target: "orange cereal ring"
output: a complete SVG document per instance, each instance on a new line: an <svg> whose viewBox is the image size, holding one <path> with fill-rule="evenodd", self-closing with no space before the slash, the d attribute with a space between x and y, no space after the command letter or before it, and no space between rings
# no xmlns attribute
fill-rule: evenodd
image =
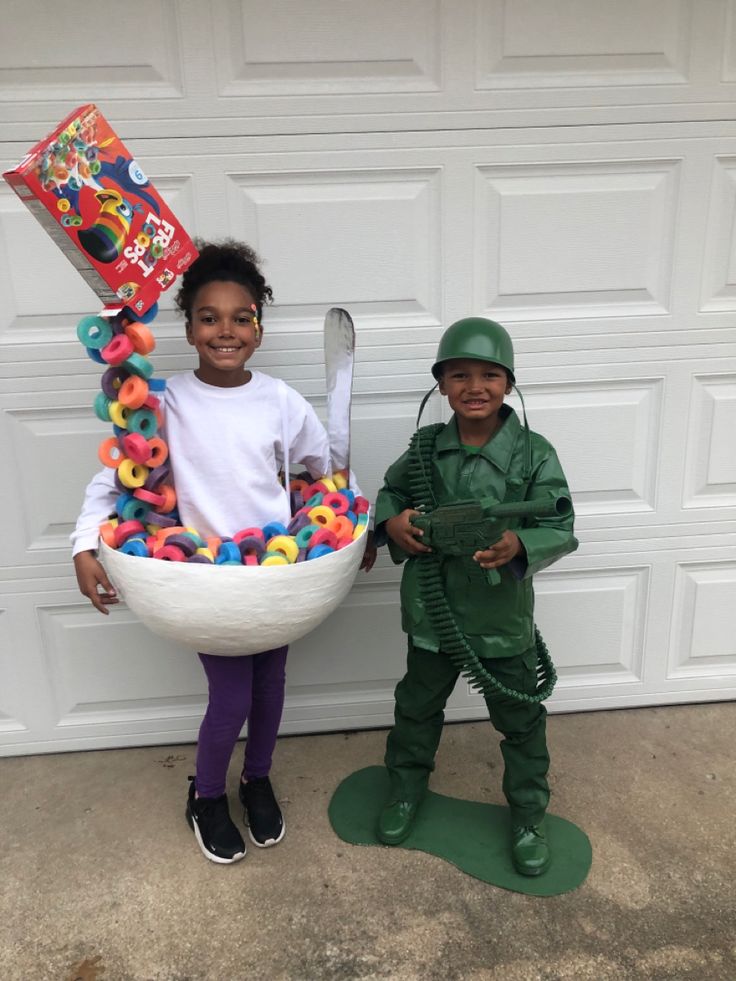
<svg viewBox="0 0 736 981"><path fill-rule="evenodd" d="M147 441L149 446L150 454L149 458L145 462L146 466L153 468L161 466L168 457L168 446L160 437L154 437Z"/></svg>
<svg viewBox="0 0 736 981"><path fill-rule="evenodd" d="M115 539L115 526L113 526L111 522L106 522L100 525L99 531L100 537L106 545L107 545L111 548L116 548Z"/></svg>
<svg viewBox="0 0 736 981"><path fill-rule="evenodd" d="M162 513L168 513L176 506L176 494L174 488L170 485L162 484L157 488L157 492L163 496L165 502L163 506L156 508L156 510Z"/></svg>
<svg viewBox="0 0 736 981"><path fill-rule="evenodd" d="M118 393L118 401L124 406L130 409L137 409L143 406L148 395L148 384L144 379L136 375L130 375L122 384Z"/></svg>
<svg viewBox="0 0 736 981"><path fill-rule="evenodd" d="M222 543L222 539L216 536L211 536L206 538L207 547L213 555L217 555L217 554Z"/></svg>
<svg viewBox="0 0 736 981"><path fill-rule="evenodd" d="M123 452L120 447L117 437L113 436L102 441L99 446L98 451L98 456L103 465L111 468L116 469L124 457Z"/></svg>
<svg viewBox="0 0 736 981"><path fill-rule="evenodd" d="M354 528L353 524L350 519L343 515L338 515L330 526L330 530L334 531L339 540L344 537L349 537L351 541Z"/></svg>
<svg viewBox="0 0 736 981"><path fill-rule="evenodd" d="M150 329L142 323L138 322L129 323L125 328L125 333L131 341L135 352L142 355L147 355L153 351L155 347L155 339Z"/></svg>

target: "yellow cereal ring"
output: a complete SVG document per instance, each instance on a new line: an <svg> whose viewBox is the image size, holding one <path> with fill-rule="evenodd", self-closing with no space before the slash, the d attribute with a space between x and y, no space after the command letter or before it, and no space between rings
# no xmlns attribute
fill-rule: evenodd
<svg viewBox="0 0 736 981"><path fill-rule="evenodd" d="M312 523L327 527L331 525L335 520L335 512L331 507L324 505L317 505L308 512L308 517Z"/></svg>
<svg viewBox="0 0 736 981"><path fill-rule="evenodd" d="M270 539L267 545L266 551L284 555L290 564L295 562L299 552L299 548L294 538L287 535L277 535Z"/></svg>
<svg viewBox="0 0 736 981"><path fill-rule="evenodd" d="M284 565L289 564L288 559L282 554L278 552L265 552L260 564L263 566Z"/></svg>

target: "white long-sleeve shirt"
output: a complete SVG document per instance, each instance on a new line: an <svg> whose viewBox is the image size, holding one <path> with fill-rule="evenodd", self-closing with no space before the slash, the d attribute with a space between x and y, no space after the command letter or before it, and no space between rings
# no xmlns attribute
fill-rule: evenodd
<svg viewBox="0 0 736 981"><path fill-rule="evenodd" d="M283 382L255 370L248 384L232 388L213 387L199 380L192 371L169 378L163 398L164 429L162 434L168 443L173 482L182 524L196 529L202 535L230 536L244 528L279 521L287 525L290 515L288 495L276 477L285 460L284 443L287 439L287 460L302 464L315 479L331 471L328 436L310 404L297 392ZM97 548L99 526L113 510L120 491L114 485L114 471L107 467L93 478L86 490L83 506L71 539L74 553Z"/></svg>

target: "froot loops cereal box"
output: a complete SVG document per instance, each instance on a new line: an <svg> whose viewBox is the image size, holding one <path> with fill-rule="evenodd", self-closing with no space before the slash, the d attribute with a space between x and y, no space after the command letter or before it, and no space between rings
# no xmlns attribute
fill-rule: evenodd
<svg viewBox="0 0 736 981"><path fill-rule="evenodd" d="M140 317L152 308L160 296L195 259L198 252L184 229L98 108L91 103L74 110L54 131L34 146L16 167L2 174L107 308L126 306Z"/></svg>

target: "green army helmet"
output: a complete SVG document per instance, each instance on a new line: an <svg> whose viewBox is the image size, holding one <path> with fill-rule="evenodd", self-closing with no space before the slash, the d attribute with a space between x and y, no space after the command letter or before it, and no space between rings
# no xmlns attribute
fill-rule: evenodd
<svg viewBox="0 0 736 981"><path fill-rule="evenodd" d="M514 382L514 354L512 340L503 326L489 319L478 317L469 317L457 321L447 328L441 337L435 362L431 369L434 377L439 380L441 372L439 369L443 362L454 359L471 359L490 362L501 365L510 373L511 381Z"/></svg>

